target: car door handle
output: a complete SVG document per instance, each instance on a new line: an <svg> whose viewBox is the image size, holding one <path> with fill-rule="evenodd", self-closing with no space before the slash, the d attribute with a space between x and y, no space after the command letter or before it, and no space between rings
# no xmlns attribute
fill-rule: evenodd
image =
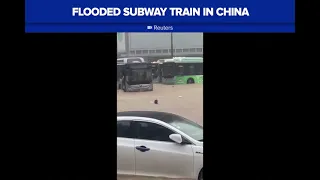
<svg viewBox="0 0 320 180"><path fill-rule="evenodd" d="M144 146L137 146L136 149L142 152L145 152L150 150L151 149Z"/></svg>

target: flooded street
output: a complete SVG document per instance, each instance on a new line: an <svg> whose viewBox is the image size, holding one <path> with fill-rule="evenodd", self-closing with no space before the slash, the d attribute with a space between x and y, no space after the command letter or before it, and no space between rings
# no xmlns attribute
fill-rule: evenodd
<svg viewBox="0 0 320 180"><path fill-rule="evenodd" d="M117 97L117 111L157 111L170 112L187 118L198 123L199 124L203 125L203 84L181 85L170 85L154 84L154 91L148 92L123 92L122 90L118 90ZM158 104L154 104L154 100L158 99Z"/></svg>

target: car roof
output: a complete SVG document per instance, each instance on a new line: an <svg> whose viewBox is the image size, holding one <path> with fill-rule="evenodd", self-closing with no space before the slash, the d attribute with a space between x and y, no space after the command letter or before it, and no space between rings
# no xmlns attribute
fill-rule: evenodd
<svg viewBox="0 0 320 180"><path fill-rule="evenodd" d="M173 121L173 120L177 121L181 120L182 121L187 120L182 117L171 113L155 111L126 111L122 112L118 112L117 115L118 116L131 116L140 117L151 118L156 119L162 121L166 123L169 123Z"/></svg>

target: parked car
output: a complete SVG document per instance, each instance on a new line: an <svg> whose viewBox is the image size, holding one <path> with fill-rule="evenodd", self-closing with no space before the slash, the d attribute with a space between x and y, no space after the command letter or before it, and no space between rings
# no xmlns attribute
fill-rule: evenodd
<svg viewBox="0 0 320 180"><path fill-rule="evenodd" d="M162 177L165 178L175 178L201 180L203 179L203 128L194 122L180 116L171 113L150 111L128 111L126 112L119 112L117 115L117 175L123 177L128 176L156 178Z"/></svg>

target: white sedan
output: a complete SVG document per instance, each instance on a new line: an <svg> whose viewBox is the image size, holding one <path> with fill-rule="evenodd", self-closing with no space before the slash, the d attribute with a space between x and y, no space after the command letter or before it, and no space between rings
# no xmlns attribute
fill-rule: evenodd
<svg viewBox="0 0 320 180"><path fill-rule="evenodd" d="M178 115L163 112L145 111L131 111L129 112L119 112L117 115L117 173L119 178L129 177L127 178L137 177L137 179L144 177L160 179L159 178L185 179L203 180L203 128L199 125Z"/></svg>

